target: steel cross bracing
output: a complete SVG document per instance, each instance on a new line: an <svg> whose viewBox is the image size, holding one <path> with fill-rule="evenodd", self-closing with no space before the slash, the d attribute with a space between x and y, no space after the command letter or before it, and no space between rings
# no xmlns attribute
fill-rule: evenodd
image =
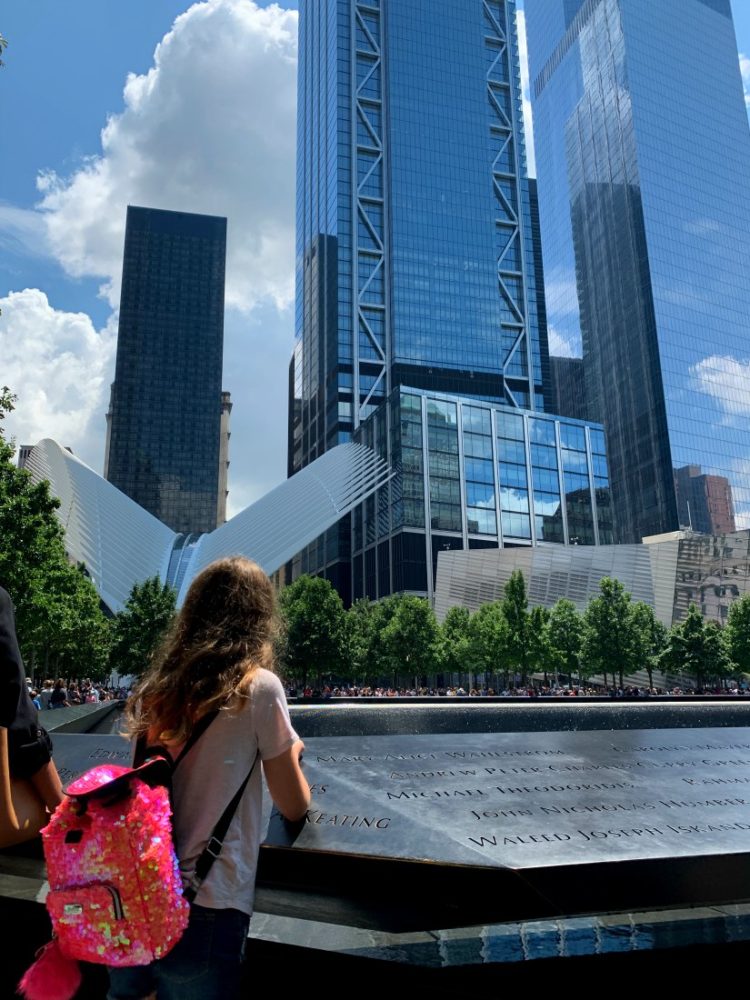
<svg viewBox="0 0 750 1000"><path fill-rule="evenodd" d="M354 424L355 428L389 392L390 343L388 309L388 269L386 263L386 248L388 244L384 136L384 117L383 14L378 5L352 0L352 133L352 175L354 179L354 200L352 216L354 257L353 277L356 318L353 333L354 381Z"/></svg>
<svg viewBox="0 0 750 1000"><path fill-rule="evenodd" d="M513 14L505 0L482 0L485 18L485 45L491 60L487 74L487 89L490 114L490 132L493 155L492 174L496 213L495 220L495 239L498 285L502 305L501 322L501 356L507 401L516 406L520 405L510 381L528 393L528 406L534 406L533 378L527 324L522 231L523 221L520 194L520 166L517 148L516 132L522 125L516 121L513 110L513 57L507 20Z"/></svg>

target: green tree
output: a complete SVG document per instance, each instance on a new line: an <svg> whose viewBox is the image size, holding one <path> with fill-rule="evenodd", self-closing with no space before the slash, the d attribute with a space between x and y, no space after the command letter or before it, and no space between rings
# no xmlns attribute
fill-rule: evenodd
<svg viewBox="0 0 750 1000"><path fill-rule="evenodd" d="M398 678L402 673L418 687L422 677L434 671L437 665L440 638L439 627L433 610L426 599L412 596L404 596L399 598L393 615L377 637L390 664L394 687L398 686Z"/></svg>
<svg viewBox="0 0 750 1000"><path fill-rule="evenodd" d="M750 673L750 594L744 594L742 597L732 603L729 610L726 629L727 648L732 661L739 672Z"/></svg>
<svg viewBox="0 0 750 1000"><path fill-rule="evenodd" d="M635 624L636 641L640 644L637 653L642 667L647 671L649 680L649 687L653 688L653 671L659 668L662 655L667 644L668 630L656 617L653 608L644 602L635 602L631 607L631 611Z"/></svg>
<svg viewBox="0 0 750 1000"><path fill-rule="evenodd" d="M140 676L148 666L154 653L174 620L177 594L173 587L160 581L158 577L153 577L133 587L123 610L116 615L111 625L112 641L110 659L110 668L119 674Z"/></svg>
<svg viewBox="0 0 750 1000"><path fill-rule="evenodd" d="M346 613L345 626L345 636L346 658L348 662L348 678L361 683L370 678L372 665L371 661L375 635L376 616L375 605L366 598L359 598Z"/></svg>
<svg viewBox="0 0 750 1000"><path fill-rule="evenodd" d="M77 677L87 677L99 681L105 680L109 673L110 630L109 621L101 609L100 599L82 565L75 566L61 562L46 577L48 590L40 599L36 607L37 631L27 639L31 649L31 662L36 673L42 664L45 676L59 675Z"/></svg>
<svg viewBox="0 0 750 1000"><path fill-rule="evenodd" d="M90 675L103 670L107 655L107 625L95 588L80 569L70 565L65 552L63 530L55 514L60 502L50 495L48 482L34 484L28 472L17 468L13 461L14 448L3 436L2 421L14 408L16 397L4 385L0 390L0 582L13 597L20 646L31 673L85 673Z"/></svg>
<svg viewBox="0 0 750 1000"><path fill-rule="evenodd" d="M543 672L545 683L548 683L548 673L555 670L555 655L551 644L549 628L550 611L542 605L532 607L529 614L528 635L528 655L531 672Z"/></svg>
<svg viewBox="0 0 750 1000"><path fill-rule="evenodd" d="M639 633L637 620L633 617L630 594L626 592L621 582L610 578L603 578L600 582L600 595L590 601L584 616L585 627L582 660L584 671L589 675L602 673L606 685L607 671L611 672L614 680L619 676L619 686L623 686L625 674L631 673L639 668L639 655L643 645Z"/></svg>
<svg viewBox="0 0 750 1000"><path fill-rule="evenodd" d="M468 609L462 606L455 606L449 609L440 628L439 666L441 670L447 673L461 673L467 671L472 672L471 654L470 613Z"/></svg>
<svg viewBox="0 0 750 1000"><path fill-rule="evenodd" d="M4 420L6 415L15 409L15 403L17 400L17 396L11 392L10 387L3 385L5 386L0 387L0 423Z"/></svg>
<svg viewBox="0 0 750 1000"><path fill-rule="evenodd" d="M702 689L711 678L721 679L726 676L730 669L730 661L721 627L715 622L705 622L699 609L692 602L683 621L674 625L670 631L667 645L660 659L664 669L670 672L687 676L693 679L697 688Z"/></svg>
<svg viewBox="0 0 750 1000"><path fill-rule="evenodd" d="M506 641L507 659L509 667L520 674L522 685L526 683L529 674L530 654L529 632L530 620L525 580L522 571L514 570L504 589L504 596L502 602L502 609L508 628Z"/></svg>
<svg viewBox="0 0 750 1000"><path fill-rule="evenodd" d="M321 684L324 675L339 675L345 665L346 636L345 611L340 597L329 581L322 578L303 575L281 591L279 603L284 630L283 656L288 676L300 681L303 687L307 686L308 677L313 671Z"/></svg>
<svg viewBox="0 0 750 1000"><path fill-rule="evenodd" d="M584 620L573 602L561 597L551 609L549 623L549 638L554 658L556 671L567 674L570 682L576 672L580 676L581 660L584 632Z"/></svg>
<svg viewBox="0 0 750 1000"><path fill-rule="evenodd" d="M474 671L492 674L506 673L506 687L507 685L508 653L508 642L509 630L503 611L502 601L495 601L481 606L471 616L469 624L469 661Z"/></svg>

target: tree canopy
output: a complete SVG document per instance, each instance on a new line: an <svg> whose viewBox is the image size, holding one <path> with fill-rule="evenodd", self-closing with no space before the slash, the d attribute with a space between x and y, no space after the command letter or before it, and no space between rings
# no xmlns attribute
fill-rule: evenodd
<svg viewBox="0 0 750 1000"><path fill-rule="evenodd" d="M695 604L691 604L684 620L673 627L669 634L669 638L661 658L663 668L675 674L682 674L693 679L700 690L710 679L720 680L730 672L730 662L721 627L715 622L706 622Z"/></svg>
<svg viewBox="0 0 750 1000"><path fill-rule="evenodd" d="M520 673L521 684L525 684L528 677L531 658L530 629L530 619L525 579L521 570L514 570L505 586L502 604L502 611L507 627L506 648L508 665Z"/></svg>
<svg viewBox="0 0 750 1000"><path fill-rule="evenodd" d="M750 674L750 594L746 594L732 603L729 609L726 628L727 650L731 659L739 671L746 674Z"/></svg>
<svg viewBox="0 0 750 1000"><path fill-rule="evenodd" d="M611 671L614 682L616 675L622 688L625 675L640 668L639 654L641 647L637 633L637 623L633 620L631 598L620 581L605 577L600 582L600 595L590 601L584 616L585 629L582 656L582 666L588 676L599 673L605 677Z"/></svg>
<svg viewBox="0 0 750 1000"><path fill-rule="evenodd" d="M112 623L112 637L110 667L121 676L141 676L150 663L152 657L174 620L176 609L176 590L168 584L162 584L158 577L153 577L133 587L123 610L116 615Z"/></svg>
<svg viewBox="0 0 750 1000"><path fill-rule="evenodd" d="M548 626L549 639L556 670L568 675L570 681L576 673L580 675L581 660L584 632L584 623L582 615L578 612L573 602L565 598L560 598L551 610Z"/></svg>
<svg viewBox="0 0 750 1000"><path fill-rule="evenodd" d="M46 676L61 673L102 678L106 673L109 640L107 620L101 608L97 592L82 567L72 565L65 554L63 530L55 514L60 502L50 494L48 482L34 484L28 472L17 468L13 461L14 447L4 437L1 421L14 409L16 398L4 385L0 391L0 581L14 600L19 642L30 672Z"/></svg>
<svg viewBox="0 0 750 1000"><path fill-rule="evenodd" d="M288 675L305 686L310 674L321 678L329 674L338 675L345 667L346 636L344 607L339 595L328 581L322 578L304 575L282 590L280 597L280 610L284 627L281 655Z"/></svg>

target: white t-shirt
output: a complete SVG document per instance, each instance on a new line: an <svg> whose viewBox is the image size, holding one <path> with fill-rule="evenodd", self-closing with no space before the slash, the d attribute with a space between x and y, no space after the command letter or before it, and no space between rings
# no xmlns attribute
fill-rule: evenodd
<svg viewBox="0 0 750 1000"><path fill-rule="evenodd" d="M256 871L261 832L262 796L261 761L279 756L299 739L292 726L282 685L273 673L259 667L253 678L248 696L235 708L221 711L181 761L173 776L174 834L181 871L189 877L218 820L246 777L258 750L259 757L225 838L222 850L197 894L195 902L203 906L219 909L233 908L252 915Z"/></svg>

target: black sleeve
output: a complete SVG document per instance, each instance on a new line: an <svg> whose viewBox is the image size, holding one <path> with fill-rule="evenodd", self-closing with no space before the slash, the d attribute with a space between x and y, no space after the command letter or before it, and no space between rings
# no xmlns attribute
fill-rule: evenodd
<svg viewBox="0 0 750 1000"><path fill-rule="evenodd" d="M28 716L28 721L36 721L28 712L28 704L35 711L26 687L25 672L16 634L12 602L7 592L0 586L0 726L10 729L19 720L19 716Z"/></svg>

